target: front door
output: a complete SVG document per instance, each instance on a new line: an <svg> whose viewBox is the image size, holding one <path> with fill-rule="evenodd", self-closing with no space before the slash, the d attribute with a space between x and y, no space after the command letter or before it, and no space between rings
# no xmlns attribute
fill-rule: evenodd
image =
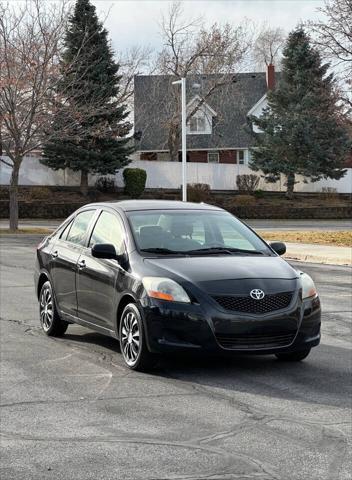
<svg viewBox="0 0 352 480"><path fill-rule="evenodd" d="M75 217L62 232L58 240L53 247L51 253L50 270L57 306L60 312L67 315L73 316L77 315L76 281L77 263L86 239L87 230L95 212L94 210L86 210L79 213Z"/></svg>
<svg viewBox="0 0 352 480"><path fill-rule="evenodd" d="M115 330L116 316L119 293L125 273L116 260L102 259L96 258L91 255L91 249L94 244L114 244L117 254L122 254L125 248L124 239L124 230L120 219L116 214L105 210L101 212L92 232L88 247L83 249L78 261L77 288L78 316L83 320L90 323L109 330Z"/></svg>

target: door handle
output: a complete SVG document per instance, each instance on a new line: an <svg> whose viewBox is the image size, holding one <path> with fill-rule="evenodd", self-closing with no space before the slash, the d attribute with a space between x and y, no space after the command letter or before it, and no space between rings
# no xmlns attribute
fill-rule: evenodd
<svg viewBox="0 0 352 480"><path fill-rule="evenodd" d="M86 267L86 263L84 259L78 262L78 268L80 269L84 269Z"/></svg>
<svg viewBox="0 0 352 480"><path fill-rule="evenodd" d="M57 258L58 256L58 251L56 250L53 252L51 252L51 257L53 258Z"/></svg>

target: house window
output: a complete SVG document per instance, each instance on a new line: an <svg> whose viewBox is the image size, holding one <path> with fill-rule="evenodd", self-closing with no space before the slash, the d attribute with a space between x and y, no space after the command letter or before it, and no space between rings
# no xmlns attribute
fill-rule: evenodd
<svg viewBox="0 0 352 480"><path fill-rule="evenodd" d="M219 163L219 152L208 152L208 163Z"/></svg>
<svg viewBox="0 0 352 480"><path fill-rule="evenodd" d="M205 115L199 115L191 117L190 121L189 122L189 132L192 133L205 133L206 131L206 122Z"/></svg>
<svg viewBox="0 0 352 480"><path fill-rule="evenodd" d="M245 164L245 154L244 150L237 150L237 163L243 165Z"/></svg>

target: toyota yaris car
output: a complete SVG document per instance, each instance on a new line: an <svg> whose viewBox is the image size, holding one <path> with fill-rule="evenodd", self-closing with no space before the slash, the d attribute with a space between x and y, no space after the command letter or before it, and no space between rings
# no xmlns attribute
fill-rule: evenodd
<svg viewBox="0 0 352 480"><path fill-rule="evenodd" d="M40 322L45 333L50 336L59 336L64 334L69 324L76 323L113 337L119 340L123 359L130 369L145 370L155 361L156 354L167 352L205 352L209 354L232 354L236 352L255 354L275 354L280 360L302 361L320 341L321 310L319 298L313 281L307 274L295 269L279 256L285 253L285 245L277 242L269 245L251 229L231 214L215 206L179 202L132 200L119 202L90 204L76 211L51 235L43 240L37 248L35 272L35 288L39 303Z"/></svg>

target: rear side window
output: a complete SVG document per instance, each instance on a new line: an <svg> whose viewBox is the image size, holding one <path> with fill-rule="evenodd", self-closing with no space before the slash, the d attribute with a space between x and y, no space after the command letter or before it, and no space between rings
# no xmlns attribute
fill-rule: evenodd
<svg viewBox="0 0 352 480"><path fill-rule="evenodd" d="M96 244L110 244L114 245L117 254L122 254L124 250L124 232L121 223L115 215L105 211L103 211L99 217L94 228L90 239L89 246L91 247Z"/></svg>
<svg viewBox="0 0 352 480"><path fill-rule="evenodd" d="M67 238L67 236L72 225L73 221L73 220L69 222L66 226L61 233L60 237L58 237L62 240L66 240Z"/></svg>
<svg viewBox="0 0 352 480"><path fill-rule="evenodd" d="M84 245L85 236L91 219L94 213L94 210L88 210L78 214L75 218L67 234L66 241L76 244L80 245Z"/></svg>

